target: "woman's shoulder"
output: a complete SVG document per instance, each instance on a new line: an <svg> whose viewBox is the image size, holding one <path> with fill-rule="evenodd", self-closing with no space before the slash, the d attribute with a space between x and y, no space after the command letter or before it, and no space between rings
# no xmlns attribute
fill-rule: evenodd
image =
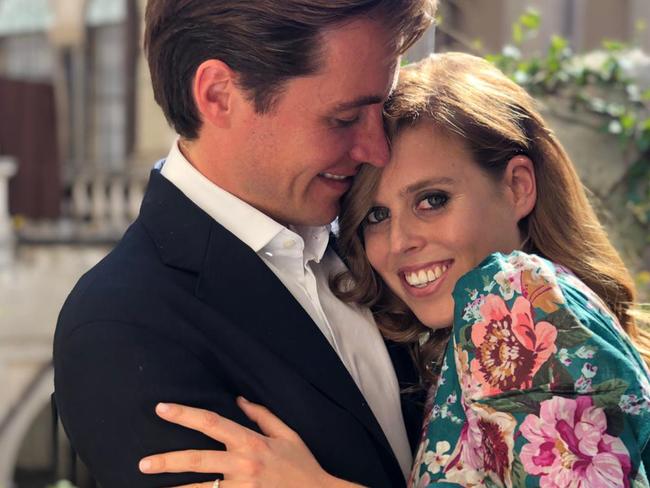
<svg viewBox="0 0 650 488"><path fill-rule="evenodd" d="M542 279L552 283L557 280L557 275L571 273L567 269L555 264L544 258L534 254L516 250L508 254L496 252L489 255L475 267L464 274L457 282L454 293L458 294L473 286L480 284L485 291L492 291L499 292L506 296L511 296L521 285L520 277L524 273L530 275L538 280Z"/></svg>
<svg viewBox="0 0 650 488"><path fill-rule="evenodd" d="M590 393L600 382L618 379L632 388L642 382L644 397L650 394L646 367L617 320L593 291L568 270L541 257L517 251L510 254L493 253L460 279L455 290L454 342L458 355L463 356L476 380L484 386L478 396L489 396L514 389L521 389L549 384L560 385L575 393Z"/></svg>
<svg viewBox="0 0 650 488"><path fill-rule="evenodd" d="M586 321L594 320L607 322L614 327L620 328L615 317L595 292L584 283L567 268L537 255L520 251L514 251L508 254L496 252L489 255L481 263L461 277L457 283L453 292L457 311L461 305L463 310L460 319L467 320L477 315L477 307L487 299L493 301L498 298L506 302L521 299L528 301L531 307L537 311L537 315L558 312L568 309Z"/></svg>

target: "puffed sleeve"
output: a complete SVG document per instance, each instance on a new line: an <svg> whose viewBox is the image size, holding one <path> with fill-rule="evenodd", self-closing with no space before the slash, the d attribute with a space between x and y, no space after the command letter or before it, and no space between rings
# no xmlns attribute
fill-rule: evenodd
<svg viewBox="0 0 650 488"><path fill-rule="evenodd" d="M509 255L493 254L458 281L454 290L455 316L451 343L466 420L444 470L444 480L464 485L477 481L500 486L648 486L645 464L648 457L647 445L650 434L650 382L647 368L620 325L595 294L569 271L535 255L515 252Z"/></svg>

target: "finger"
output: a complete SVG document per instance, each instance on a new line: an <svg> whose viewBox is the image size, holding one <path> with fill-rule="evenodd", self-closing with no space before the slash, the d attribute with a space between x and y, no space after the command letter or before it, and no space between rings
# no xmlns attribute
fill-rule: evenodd
<svg viewBox="0 0 650 488"><path fill-rule="evenodd" d="M214 486L214 482L206 482L202 483L194 483L180 486L170 487L173 488L213 488ZM220 488L224 488L224 482L222 481L219 485Z"/></svg>
<svg viewBox="0 0 650 488"><path fill-rule="evenodd" d="M252 486L250 482L237 481L231 480L222 480L219 484L219 488L249 488ZM203 483L197 483L184 485L180 486L172 487L170 488L214 488L215 485L214 482L205 482Z"/></svg>
<svg viewBox="0 0 650 488"><path fill-rule="evenodd" d="M237 398L237 403L247 416L259 426L263 433L270 437L275 438L294 439L299 437L295 431L294 431L264 406L250 402L245 398L241 396Z"/></svg>
<svg viewBox="0 0 650 488"><path fill-rule="evenodd" d="M159 403L156 407L156 413L165 420L202 433L224 444L229 449L247 445L251 440L259 436L259 434L230 420L215 413L202 409L177 404L163 403Z"/></svg>
<svg viewBox="0 0 650 488"><path fill-rule="evenodd" d="M146 474L165 473L183 473L187 472L206 473L215 473L228 474L238 471L241 464L241 460L237 455L223 451L186 450L165 453L149 456L142 459L139 464L139 470Z"/></svg>
<svg viewBox="0 0 650 488"><path fill-rule="evenodd" d="M214 482L206 482L202 483L196 483L179 486L171 487L172 488L213 488L214 486ZM219 488L226 488L224 484L224 481L221 481L220 485L219 483Z"/></svg>

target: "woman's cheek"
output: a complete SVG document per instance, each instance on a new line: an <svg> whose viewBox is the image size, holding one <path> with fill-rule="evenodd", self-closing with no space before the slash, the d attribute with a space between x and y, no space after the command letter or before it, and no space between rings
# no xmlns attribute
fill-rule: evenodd
<svg viewBox="0 0 650 488"><path fill-rule="evenodd" d="M388 256L387 251L381 243L380 236L371 231L366 231L364 238L365 240L365 249L368 260L373 269L386 281L386 260Z"/></svg>

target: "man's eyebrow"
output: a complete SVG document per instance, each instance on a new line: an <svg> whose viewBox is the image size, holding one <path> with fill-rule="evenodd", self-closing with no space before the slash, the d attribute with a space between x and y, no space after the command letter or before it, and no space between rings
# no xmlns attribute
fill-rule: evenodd
<svg viewBox="0 0 650 488"><path fill-rule="evenodd" d="M356 108L363 106L370 105L379 104L384 102L384 97L376 95L371 95L367 96L363 96L350 101L342 102L334 106L332 112L341 112Z"/></svg>
<svg viewBox="0 0 650 488"><path fill-rule="evenodd" d="M451 185L455 183L455 179L448 177L437 177L439 178L434 178L422 180L408 186L400 192L400 195L403 196L414 193L422 189L430 186L441 185Z"/></svg>

